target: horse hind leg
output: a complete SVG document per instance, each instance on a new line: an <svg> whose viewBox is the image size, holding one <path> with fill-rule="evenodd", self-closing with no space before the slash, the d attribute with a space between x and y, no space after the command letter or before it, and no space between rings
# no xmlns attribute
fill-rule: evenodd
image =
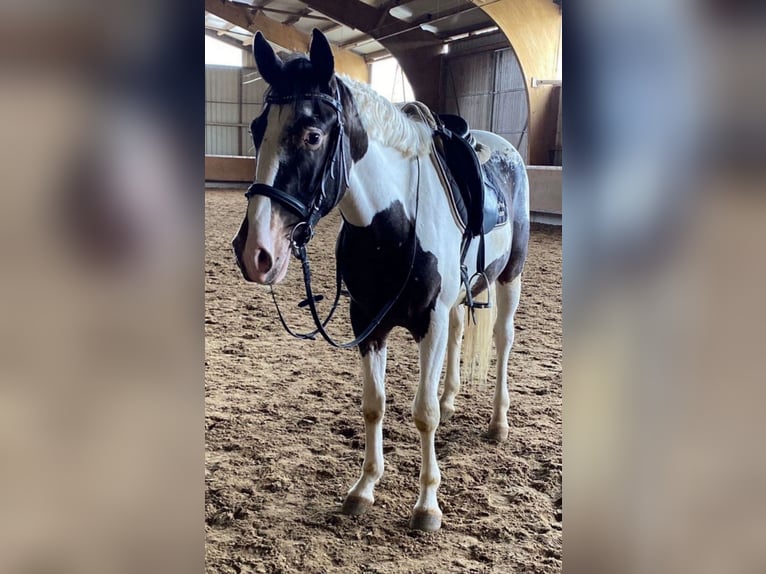
<svg viewBox="0 0 766 574"><path fill-rule="evenodd" d="M449 331L447 351L447 365L443 392L440 401L440 411L441 415L440 422L444 422L450 419L455 412L454 401L460 387L460 368L461 346L464 328L464 313L462 304L457 304L450 310L449 321Z"/></svg>
<svg viewBox="0 0 766 574"><path fill-rule="evenodd" d="M494 328L494 336L497 353L497 372L492 415L489 426L488 438L498 441L506 441L509 431L507 413L510 403L509 399L507 367L511 349L514 341L514 318L519 303L521 291L521 279L520 274L508 283L497 282L497 317Z"/></svg>

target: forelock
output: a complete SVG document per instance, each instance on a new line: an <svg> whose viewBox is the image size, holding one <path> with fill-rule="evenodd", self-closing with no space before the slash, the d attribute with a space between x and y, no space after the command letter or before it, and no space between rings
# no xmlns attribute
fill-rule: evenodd
<svg viewBox="0 0 766 574"><path fill-rule="evenodd" d="M321 86L318 80L311 61L303 54L281 52L280 56L285 64L281 76L281 84L272 86L273 92L279 95L306 94L320 91L327 92L327 86Z"/></svg>

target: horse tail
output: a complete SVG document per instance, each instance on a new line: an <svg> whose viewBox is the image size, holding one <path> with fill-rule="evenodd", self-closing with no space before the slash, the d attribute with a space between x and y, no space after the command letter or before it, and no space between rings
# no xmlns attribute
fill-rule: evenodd
<svg viewBox="0 0 766 574"><path fill-rule="evenodd" d="M494 324L497 316L494 284L489 288L490 308L479 308L474 310L475 323L467 308L465 312L463 346L463 357L461 369L461 379L465 385L475 386L477 383L482 390L486 387L487 375L489 368Z"/></svg>

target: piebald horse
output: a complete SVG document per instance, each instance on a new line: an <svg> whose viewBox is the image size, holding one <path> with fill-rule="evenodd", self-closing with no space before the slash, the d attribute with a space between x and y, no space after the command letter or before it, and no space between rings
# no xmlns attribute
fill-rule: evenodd
<svg viewBox="0 0 766 574"><path fill-rule="evenodd" d="M249 192L246 216L233 242L236 259L245 280L271 286L284 280L291 253L298 255L313 234L313 225L337 206L343 219L336 246L337 270L350 295L350 319L355 335L365 337L358 344L362 362L365 451L361 475L349 490L342 511L357 516L373 506L375 486L383 475L382 427L385 405L386 339L393 327L405 327L419 345L420 374L412 408L413 421L420 435L422 454L419 491L409 526L430 532L441 528L442 513L436 497L441 478L434 445L436 427L455 413L454 401L460 385L460 351L464 325L463 303L466 294L461 279L461 230L454 218L432 154L432 129L413 120L366 85L335 74L331 47L322 33L314 29L309 54L278 58L261 33L254 37L254 54L261 77L269 84L264 112L251 125L257 155L255 181ZM488 437L503 442L509 433L507 364L514 337L514 318L521 292L521 273L526 257L529 232L528 179L520 154L505 140L490 132L472 131L476 140L491 152L484 173L505 194L509 218L485 236L486 279L471 287L478 292L494 284L497 313L493 335L498 355L496 385ZM474 239L465 261L472 275L478 244ZM446 354L447 365L443 394L438 396L439 379Z"/></svg>

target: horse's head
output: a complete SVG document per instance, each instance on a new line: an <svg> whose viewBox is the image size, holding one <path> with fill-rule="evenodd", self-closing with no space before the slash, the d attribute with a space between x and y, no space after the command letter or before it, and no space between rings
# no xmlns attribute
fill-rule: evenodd
<svg viewBox="0 0 766 574"><path fill-rule="evenodd" d="M254 40L254 54L261 77L270 85L262 114L252 122L251 129L257 156L255 182L249 189L247 213L232 243L238 264L246 280L269 285L282 281L286 274L291 250L297 253L311 238L315 224L338 204L346 190L349 171L354 161L358 161L367 151L367 138L348 88L334 75L334 60L329 43L321 32L314 29L309 57L295 56L284 61L278 58L261 33L257 33Z"/></svg>

